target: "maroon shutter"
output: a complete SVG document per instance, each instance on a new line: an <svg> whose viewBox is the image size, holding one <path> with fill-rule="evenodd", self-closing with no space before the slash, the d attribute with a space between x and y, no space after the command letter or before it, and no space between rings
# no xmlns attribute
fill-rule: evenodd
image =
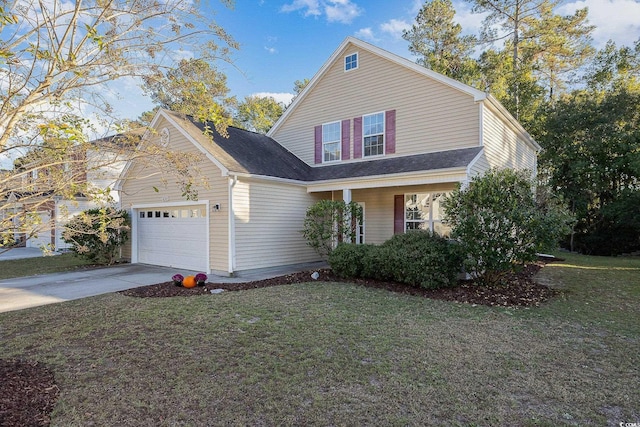
<svg viewBox="0 0 640 427"><path fill-rule="evenodd" d="M323 155L322 157L323 152L322 141L322 126L320 125L315 127L314 131L315 145L315 164L322 163Z"/></svg>
<svg viewBox="0 0 640 427"><path fill-rule="evenodd" d="M396 145L396 110L390 110L385 113L385 140L385 154L391 154L395 153Z"/></svg>
<svg viewBox="0 0 640 427"><path fill-rule="evenodd" d="M353 119L354 141L354 158L357 159L362 157L362 143L363 145L362 136L362 117L358 117Z"/></svg>
<svg viewBox="0 0 640 427"><path fill-rule="evenodd" d="M404 219L405 214L404 203L404 195L394 195L394 234L400 234L405 232Z"/></svg>
<svg viewBox="0 0 640 427"><path fill-rule="evenodd" d="M348 119L342 121L341 132L342 132L341 139L341 144L342 160L346 160L350 159L350 120Z"/></svg>

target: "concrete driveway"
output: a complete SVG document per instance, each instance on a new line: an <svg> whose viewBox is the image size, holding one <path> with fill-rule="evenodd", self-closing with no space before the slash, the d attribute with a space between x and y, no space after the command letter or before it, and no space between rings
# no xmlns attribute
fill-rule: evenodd
<svg viewBox="0 0 640 427"><path fill-rule="evenodd" d="M170 281L174 274L179 273L185 276L198 273L184 270L140 264L126 264L102 268L82 270L44 275L24 277L0 280L0 312L10 311L81 298L143 286Z"/></svg>
<svg viewBox="0 0 640 427"><path fill-rule="evenodd" d="M115 266L100 268L0 280L0 312L10 311L76 299L169 281L174 274L178 273L184 276L197 274L197 272L164 267L141 264L124 264ZM247 271L236 277L228 277L209 275L209 282L220 283L235 283L259 280L289 274L300 271L307 271L327 267L325 262L316 262Z"/></svg>

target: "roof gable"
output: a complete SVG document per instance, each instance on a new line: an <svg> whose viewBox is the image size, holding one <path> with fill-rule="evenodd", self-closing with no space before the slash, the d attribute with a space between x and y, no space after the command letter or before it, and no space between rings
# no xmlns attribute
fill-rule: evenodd
<svg viewBox="0 0 640 427"><path fill-rule="evenodd" d="M413 71L439 83L445 85L470 96L476 101L481 101L487 99L487 94L470 86L421 66L412 61L360 40L353 37L347 37L323 65L310 81L303 91L296 97L292 103L269 131L266 135L273 135L295 110L297 106L303 102L308 95L318 83L337 62L342 62L343 58L343 53L358 50L363 50Z"/></svg>

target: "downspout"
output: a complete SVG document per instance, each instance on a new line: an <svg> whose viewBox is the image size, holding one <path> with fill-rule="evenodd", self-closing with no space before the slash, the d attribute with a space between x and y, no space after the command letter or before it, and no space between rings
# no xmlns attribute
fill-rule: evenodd
<svg viewBox="0 0 640 427"><path fill-rule="evenodd" d="M237 183L239 177L235 176L229 178L228 205L228 216L229 214L228 223L228 271L230 277L234 275L236 255L235 236L235 215L233 203L233 189Z"/></svg>

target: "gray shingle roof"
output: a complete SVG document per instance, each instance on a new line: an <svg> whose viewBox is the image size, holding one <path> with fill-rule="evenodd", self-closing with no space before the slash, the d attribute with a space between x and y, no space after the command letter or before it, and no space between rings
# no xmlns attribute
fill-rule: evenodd
<svg viewBox="0 0 640 427"><path fill-rule="evenodd" d="M209 150L229 171L309 182L375 176L466 167L483 148L477 147L391 158L384 158L316 167L311 167L270 137L234 127L228 127L228 139L222 136L212 129L213 143ZM204 124L192 121L202 132L205 128Z"/></svg>

